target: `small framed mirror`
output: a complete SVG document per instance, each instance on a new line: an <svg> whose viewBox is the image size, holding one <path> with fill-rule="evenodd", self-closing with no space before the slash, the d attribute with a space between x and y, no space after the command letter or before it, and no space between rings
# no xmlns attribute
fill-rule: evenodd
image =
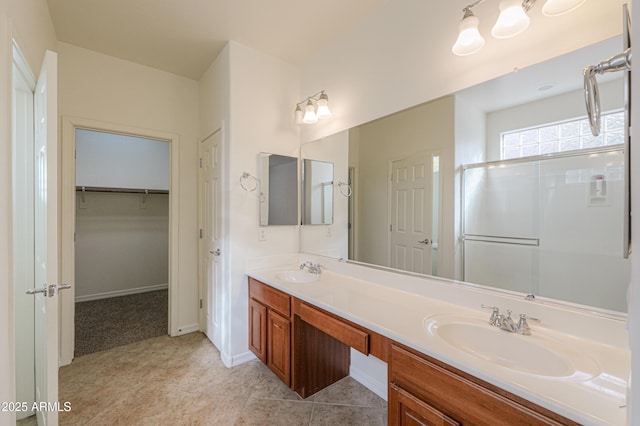
<svg viewBox="0 0 640 426"><path fill-rule="evenodd" d="M260 186L259 207L259 222L261 226L284 225L298 225L298 158L268 153L259 153Z"/></svg>
<svg viewBox="0 0 640 426"><path fill-rule="evenodd" d="M308 159L304 159L302 165L302 225L328 225L333 224L334 202L334 163Z"/></svg>

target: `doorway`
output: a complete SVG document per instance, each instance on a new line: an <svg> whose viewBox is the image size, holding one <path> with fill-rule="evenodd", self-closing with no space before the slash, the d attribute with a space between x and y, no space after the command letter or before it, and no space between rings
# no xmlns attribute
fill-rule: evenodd
<svg viewBox="0 0 640 426"><path fill-rule="evenodd" d="M62 120L62 209L61 228L62 279L73 286L73 293L63 294L61 305L60 365L70 364L76 351L76 303L97 303L101 300L111 303L122 297L139 298L128 303L134 315L140 313L142 305L154 306L151 299L155 291L165 291L164 303L156 302L164 311L164 325L160 326L162 334L176 335L180 331L177 325L177 287L171 284L177 283L178 267L178 206L179 167L178 160L179 140L177 135L75 117L64 116ZM85 252L105 250L112 255L105 261L114 262L123 256L123 246L135 252L132 258L142 258L142 262L122 268L99 266L109 282L93 281L85 289L79 279L86 280L85 269L93 268L85 260ZM99 153L97 161L86 163L81 159L85 156L82 138L88 135L95 139L87 145L100 148L105 139L111 144L120 144L120 148L136 148L138 152L135 156L130 152L124 157L107 157L115 154ZM145 144L164 145L163 185L159 186L144 180L146 163L154 163L151 159L159 154L144 153ZM132 268L134 272L127 283L120 279L109 280L110 276ZM127 183L123 179L127 174L136 176L137 183ZM164 258L161 268L153 265L153 259ZM149 326L149 321L141 319L129 322ZM132 232L135 223L142 224L142 228ZM114 339L115 345L123 341L121 336ZM156 214L161 205L164 218ZM104 178L110 176L116 179L105 183ZM102 239L102 246L98 246L99 234ZM125 228L113 229L118 223ZM112 217L105 222L103 217ZM76 152L79 160L76 166Z"/></svg>
<svg viewBox="0 0 640 426"><path fill-rule="evenodd" d="M76 146L75 275L75 357L167 334L168 322L169 194L170 159L169 144L165 141L87 129L75 129Z"/></svg>

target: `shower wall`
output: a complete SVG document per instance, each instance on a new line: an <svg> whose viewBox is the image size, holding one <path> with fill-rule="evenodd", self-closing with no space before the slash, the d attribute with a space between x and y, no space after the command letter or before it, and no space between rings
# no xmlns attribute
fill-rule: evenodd
<svg viewBox="0 0 640 426"><path fill-rule="evenodd" d="M629 261L622 258L623 224L623 155L621 149L607 152L500 165L468 168L464 174L464 281L482 284L618 311L626 311L626 289L630 279Z"/></svg>

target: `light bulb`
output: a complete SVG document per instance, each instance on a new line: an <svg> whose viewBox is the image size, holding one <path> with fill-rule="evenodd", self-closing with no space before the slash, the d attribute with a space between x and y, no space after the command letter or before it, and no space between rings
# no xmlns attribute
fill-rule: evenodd
<svg viewBox="0 0 640 426"><path fill-rule="evenodd" d="M311 100L308 100L305 110L304 116L302 121L308 124L312 124L317 123L318 119L317 114L316 116L315 108Z"/></svg>
<svg viewBox="0 0 640 426"><path fill-rule="evenodd" d="M317 102L317 118L319 119L323 119L331 117L331 113L328 106L328 96L324 93L322 93L319 98Z"/></svg>
<svg viewBox="0 0 640 426"><path fill-rule="evenodd" d="M542 13L546 16L555 16L570 12L571 11L583 4L587 0L547 0L543 6Z"/></svg>
<svg viewBox="0 0 640 426"><path fill-rule="evenodd" d="M470 55L477 52L483 47L485 42L478 30L479 20L470 10L468 10L459 25L459 35L451 51L456 55L461 56Z"/></svg>
<svg viewBox="0 0 640 426"><path fill-rule="evenodd" d="M524 31L529 26L530 20L523 8L520 0L502 0L499 6L500 14L496 23L492 29L492 35L496 38L507 38L512 37Z"/></svg>

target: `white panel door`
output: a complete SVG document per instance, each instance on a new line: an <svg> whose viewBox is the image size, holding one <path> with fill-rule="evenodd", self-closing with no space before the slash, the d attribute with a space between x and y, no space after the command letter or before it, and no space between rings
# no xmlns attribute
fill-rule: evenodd
<svg viewBox="0 0 640 426"><path fill-rule="evenodd" d="M200 258L202 278L201 283L201 319L205 324L205 331L210 340L219 348L221 344L221 317L222 311L221 284L221 239L222 235L221 218L221 130L218 131L203 141L200 148L200 197L201 229Z"/></svg>
<svg viewBox="0 0 640 426"><path fill-rule="evenodd" d="M58 414L56 404L58 400L58 317L59 299L57 295L58 272L57 159L57 53L46 51L34 97L35 125L35 174L34 178L35 194L34 206L35 214L35 276L36 290L40 291L29 297L35 297L35 395L38 406L37 416L38 424L54 426L58 424Z"/></svg>
<svg viewBox="0 0 640 426"><path fill-rule="evenodd" d="M26 63L19 53L14 51L13 82L13 147L14 151L13 166L14 185L13 198L14 289L15 355L16 401L26 402L29 408L33 407L35 399L34 318L35 299L24 294L27 289L34 287L34 212L33 208L34 192L34 110L33 106L35 85L35 80L22 64ZM35 414L31 409L15 413L18 420Z"/></svg>
<svg viewBox="0 0 640 426"><path fill-rule="evenodd" d="M432 185L431 154L421 153L408 158L392 162L391 170L390 253L390 266L398 269L427 274L431 274L432 266L431 232L432 224Z"/></svg>

